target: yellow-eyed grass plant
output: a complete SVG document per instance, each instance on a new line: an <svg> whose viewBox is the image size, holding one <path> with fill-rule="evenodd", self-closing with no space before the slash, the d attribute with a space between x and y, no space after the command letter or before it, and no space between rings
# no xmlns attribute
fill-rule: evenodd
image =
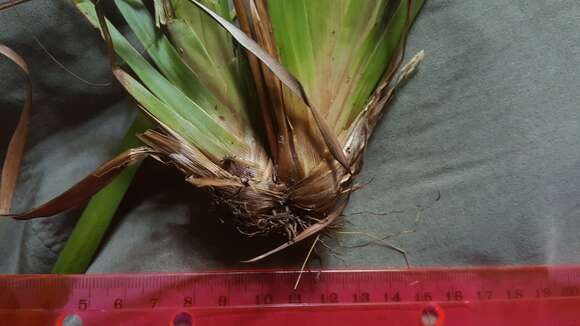
<svg viewBox="0 0 580 326"><path fill-rule="evenodd" d="M150 157L178 169L190 185L208 190L215 203L227 209L231 224L246 236L281 236L286 239L278 246L250 260L256 261L321 232L334 222L344 209L352 192L356 190L355 178L361 169L365 148L374 129L399 83L410 75L422 58L422 52L401 68L406 39L410 26L422 5L422 0L190 0L113 0L115 5L145 51L138 51L109 20L99 1L73 0L76 7L100 31L108 46L114 75L135 101L143 113L156 127L138 135L142 145L123 152L63 194L42 206L11 217L25 219L52 215L82 203L108 184L128 166ZM82 263L73 269L78 272L87 267L101 237L93 237L90 250L82 252L73 249L84 245L82 235L92 231L80 224L59 261L69 261L54 271L67 272L78 255L85 255ZM109 191L107 198L121 198L127 188ZM104 208L93 204L84 214ZM111 219L115 206L105 214ZM128 185L130 177L120 183ZM99 213L90 218L99 219Z"/></svg>

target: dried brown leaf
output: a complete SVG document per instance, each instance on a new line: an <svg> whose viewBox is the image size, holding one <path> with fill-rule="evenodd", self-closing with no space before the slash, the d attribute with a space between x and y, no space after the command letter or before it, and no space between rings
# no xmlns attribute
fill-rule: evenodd
<svg viewBox="0 0 580 326"><path fill-rule="evenodd" d="M62 194L42 205L20 214L12 214L2 215L23 220L51 216L75 207L83 203L111 182L113 178L119 174L125 167L136 163L144 159L150 155L155 154L147 146L128 150L104 164L95 171Z"/></svg>
<svg viewBox="0 0 580 326"><path fill-rule="evenodd" d="M32 90L28 67L23 58L5 45L0 44L0 53L15 63L26 73L27 83L27 88L25 102L22 109L18 124L9 143L0 178L0 214L7 214L10 210L14 194L26 143L28 127L28 123L30 115L32 96Z"/></svg>

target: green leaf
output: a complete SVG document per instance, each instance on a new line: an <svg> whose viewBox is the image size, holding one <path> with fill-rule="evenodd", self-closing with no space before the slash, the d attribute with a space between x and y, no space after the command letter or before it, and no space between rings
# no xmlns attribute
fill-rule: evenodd
<svg viewBox="0 0 580 326"><path fill-rule="evenodd" d="M314 58L314 52L313 35L317 35L315 31L311 35L311 30L310 25L312 21L310 16L316 14L308 10L312 3L318 2L316 1L301 0L293 1L278 1L269 1L269 11L281 60L285 67L300 80L306 90L312 93L314 85L316 81L317 63Z"/></svg>
<svg viewBox="0 0 580 326"><path fill-rule="evenodd" d="M193 144L197 144L202 141L211 149L219 148L219 144L210 138L203 140L188 137L191 134L204 134L193 122L178 115L173 110L158 99L136 80L128 74L118 70L115 73L119 81L125 88L146 110L149 114L156 118L161 117L160 121L167 126L171 126L172 130L181 136L187 141ZM223 157L226 155L218 152L214 153L211 150L207 152L215 157Z"/></svg>
<svg viewBox="0 0 580 326"><path fill-rule="evenodd" d="M238 115L245 116L246 121L252 119L248 116L257 113L247 107L247 101L243 86L243 75L250 72L241 68L240 61L234 47L233 41L230 35L204 13L188 1L182 0L171 0L174 13L174 18L169 21L167 25L168 33L174 45L179 49L183 59L220 101L231 108ZM226 9L223 0L220 5L213 1L207 1L203 2L225 18L223 10L229 10L229 5Z"/></svg>
<svg viewBox="0 0 580 326"><path fill-rule="evenodd" d="M114 0L121 13L141 43L147 50L151 58L160 71L174 86L178 88L215 120L220 120L222 124L228 125L230 132L233 132L242 137L247 126L247 120L244 114L239 115L239 108L231 104L227 106L221 103L206 86L183 61L176 50L171 44L165 35L155 28L155 24L147 9L141 0Z"/></svg>
<svg viewBox="0 0 580 326"><path fill-rule="evenodd" d="M386 68L393 59L405 31L409 10L407 1L401 1L394 14L390 19L388 24L381 29L377 30L378 36L378 40L368 48L355 54L355 57L361 58L357 65L358 69L349 73L353 76L353 82L355 86L352 90L348 99L346 99L345 108L341 113L337 124L337 130L341 130L354 120L364 107L370 95L382 77Z"/></svg>
<svg viewBox="0 0 580 326"><path fill-rule="evenodd" d="M305 86L306 90L329 124L337 134L346 128L363 108L387 68L404 33L409 3L414 3L414 16L424 1L399 1L381 0L371 1L349 0L268 0L268 7L281 61ZM298 112L303 109L298 105L293 105L290 109Z"/></svg>
<svg viewBox="0 0 580 326"><path fill-rule="evenodd" d="M57 274L61 274L84 273L89 266L113 218L141 163L127 167L108 185L92 197L88 204L85 208L65 246L59 255L57 261L53 267L52 273ZM142 116L140 114L128 131L120 147L120 152L140 145L141 144L136 135L152 127L151 123Z"/></svg>
<svg viewBox="0 0 580 326"><path fill-rule="evenodd" d="M126 39L109 21L108 26L112 38L115 51L139 78L140 82L151 91L146 97L142 91L146 89L142 86L138 88L134 87L131 91L140 91L141 101L147 100L151 102L139 102L146 108L152 110L154 116L172 129L180 129L179 133L193 145L217 160L234 153L243 153L247 151L247 145L235 136L197 104L188 97L145 60L138 51L134 49ZM77 7L91 20L94 25L98 25L94 6L86 0L77 0ZM184 121L190 124L193 128L186 128L182 125L174 124ZM132 80L130 85L135 86ZM158 110L152 108L163 108Z"/></svg>

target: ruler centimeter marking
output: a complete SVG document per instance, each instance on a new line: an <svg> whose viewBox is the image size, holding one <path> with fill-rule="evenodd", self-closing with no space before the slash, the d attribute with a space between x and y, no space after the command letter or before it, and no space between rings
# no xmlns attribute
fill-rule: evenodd
<svg viewBox="0 0 580 326"><path fill-rule="evenodd" d="M47 318L70 313L85 314L92 312L118 314L122 312L133 313L139 310L142 317L157 311L173 314L177 311L197 309L216 312L222 309L245 309L249 311L270 307L288 313L316 306L330 309L357 310L356 306L378 306L403 313L405 305L414 310L428 308L432 302L445 307L469 307L476 304L480 307L512 307L506 310L518 311L515 305L509 306L509 302L521 302L531 309L538 304L541 310L549 306L553 309L580 304L580 266L532 266L526 267L443 269L306 271L302 275L298 289L292 289L299 271L248 271L201 273L134 274L97 274L70 276L42 275L0 275L0 317L10 318L35 313L45 313ZM580 305L577 305L578 317L580 321Z"/></svg>
<svg viewBox="0 0 580 326"><path fill-rule="evenodd" d="M304 271L299 287L294 291L293 286L299 271L232 272L218 273L87 275L82 276L26 275L0 276L0 309L29 309L49 307L53 309L71 308L74 304L73 299L82 299L90 294L94 298L85 309L105 309L116 301L124 301L130 308L142 308L147 305L141 299L141 293L159 297L159 302L168 307L176 307L183 305L204 307L221 306L258 306L272 304L328 304L328 295L332 296L332 303L371 303L398 302L507 300L580 296L580 267L541 267L490 269L435 270L351 271ZM67 300L54 300L55 294Z"/></svg>

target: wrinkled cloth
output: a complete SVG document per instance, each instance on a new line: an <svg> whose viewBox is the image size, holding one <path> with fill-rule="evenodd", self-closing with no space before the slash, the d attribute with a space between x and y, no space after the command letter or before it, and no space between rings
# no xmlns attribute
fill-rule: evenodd
<svg viewBox="0 0 580 326"><path fill-rule="evenodd" d="M417 73L398 94L373 137L365 157L364 169L357 180L365 186L354 194L341 222L343 232L333 231L322 237L310 267L405 267L404 257L390 246L405 250L411 266L427 266L580 263L580 70L580 4L574 0L428 0L410 35L406 58L424 49L427 57ZM112 78L104 45L95 32L67 1L32 1L0 13L0 41L22 54L30 66L34 97L30 134L13 209L18 212L42 203L71 186L113 155L136 113L134 106ZM240 263L276 245L260 239L246 240L212 214L205 195L184 182L180 173L150 160L143 165L88 272L188 271L231 267L300 266L309 244L300 245L252 266ZM0 273L42 273L49 272L80 214L81 207L56 217L26 221L0 220ZM4 157L9 138L16 124L24 92L24 77L14 64L0 58L0 157ZM82 82L53 62L34 40L36 36L63 66L92 83L112 83L108 86L96 86Z"/></svg>

